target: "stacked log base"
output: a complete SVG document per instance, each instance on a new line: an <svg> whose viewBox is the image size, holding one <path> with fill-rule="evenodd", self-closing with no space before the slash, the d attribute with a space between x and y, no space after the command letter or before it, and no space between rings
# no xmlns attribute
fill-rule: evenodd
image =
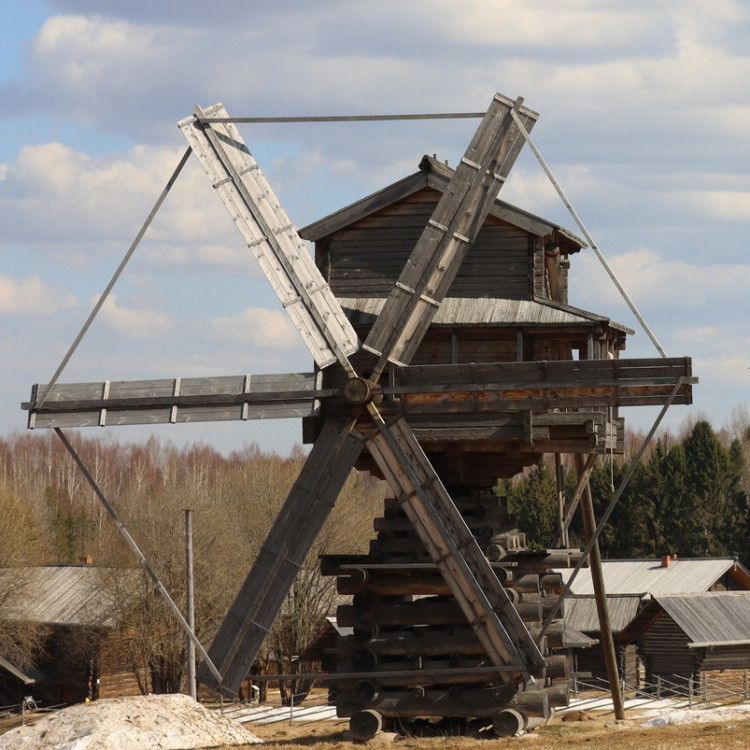
<svg viewBox="0 0 750 750"><path fill-rule="evenodd" d="M563 647L564 625L560 611L539 645L546 658L545 674L528 685L506 684L484 649L408 521L394 500L386 501L384 515L373 522L378 537L371 542L369 554L354 556L332 555L322 558L323 575L336 575L339 594L352 596L351 603L338 606L337 621L341 629L351 628L351 634L338 637L335 668L343 677L331 686L330 697L339 717L349 717L353 736L364 740L388 726L397 728L415 721L444 729L487 728L500 735L514 734L549 719L555 707L568 705L568 657L554 652ZM567 550L556 554L528 552L523 535L510 527L509 519L495 494L488 492L456 497L455 502L531 633L539 633L562 587L560 576L550 573L550 567L573 563Z"/></svg>

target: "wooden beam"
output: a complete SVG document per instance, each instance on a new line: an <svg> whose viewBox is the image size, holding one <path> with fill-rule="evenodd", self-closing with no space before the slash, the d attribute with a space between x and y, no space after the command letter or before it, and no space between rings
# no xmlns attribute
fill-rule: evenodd
<svg viewBox="0 0 750 750"><path fill-rule="evenodd" d="M36 406L40 394L45 393L47 385L33 385L30 402L22 403L21 408L29 411L28 428L77 427L134 424L160 424L312 416L317 413L319 398L333 395L336 391L318 389L320 374L310 373L247 375L119 381L103 381L86 383L56 384L48 391L42 409Z"/></svg>

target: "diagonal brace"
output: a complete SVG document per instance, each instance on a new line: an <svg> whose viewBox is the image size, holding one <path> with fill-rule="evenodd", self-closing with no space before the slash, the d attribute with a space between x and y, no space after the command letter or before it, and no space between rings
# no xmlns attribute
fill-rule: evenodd
<svg viewBox="0 0 750 750"><path fill-rule="evenodd" d="M217 680L221 681L221 676L197 637L162 583L158 576L152 568L113 507L65 435L58 427L55 431L107 512L114 522L124 540L135 554L141 566L152 581L167 605L175 616L183 630L195 646L208 667Z"/></svg>

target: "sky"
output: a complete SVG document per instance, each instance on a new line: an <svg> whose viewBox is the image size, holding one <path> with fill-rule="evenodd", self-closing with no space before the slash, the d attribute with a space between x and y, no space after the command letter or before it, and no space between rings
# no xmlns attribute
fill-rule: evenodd
<svg viewBox="0 0 750 750"><path fill-rule="evenodd" d="M667 355L693 359L694 405L671 407L663 424L676 430L691 419L708 418L717 429L747 417L750 380L750 256L743 244L750 233L750 6L738 0L461 0L254 0L128 0L0 0L0 436L24 432L30 385L49 381L143 223L187 146L176 124L199 106L221 102L236 117L481 112L497 91L541 113L532 137L579 216ZM188 163L59 382L311 371L312 361L194 158ZM366 123L246 124L239 128L295 225L301 227L416 171L423 153L457 163L479 122L463 119ZM252 444L284 454L302 440L299 420L158 427L154 435L177 444L200 440L228 453ZM572 257L570 304L610 317L636 330L623 356L659 355L590 249ZM499 197L582 234L527 146ZM658 413L649 407L624 411L628 426L647 431ZM88 430L121 441L144 439L150 429L132 427Z"/></svg>

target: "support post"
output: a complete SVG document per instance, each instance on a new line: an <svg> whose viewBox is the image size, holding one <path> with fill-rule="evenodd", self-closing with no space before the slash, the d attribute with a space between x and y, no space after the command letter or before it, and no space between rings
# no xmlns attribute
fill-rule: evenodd
<svg viewBox="0 0 750 750"><path fill-rule="evenodd" d="M590 486L588 480L585 485L581 503L581 509L585 533L588 540L595 539L589 554L589 561L600 626L602 644L616 720L624 720L624 706L615 650L606 598L600 550L596 536L596 523ZM582 473L584 469L583 461L581 455L576 455L576 463L578 474Z"/></svg>
<svg viewBox="0 0 750 750"><path fill-rule="evenodd" d="M555 464L555 472L557 489L558 503L558 525L560 542L562 547L566 549L569 547L569 543L568 530L565 524L565 499L563 470L561 456L558 452L554 454Z"/></svg>
<svg viewBox="0 0 750 750"><path fill-rule="evenodd" d="M186 552L186 620L191 631L195 633L194 583L193 570L193 548L192 509L184 509L185 518ZM187 684L189 695L197 701L196 664L196 655L195 646L191 638L187 636L186 650L187 668Z"/></svg>

